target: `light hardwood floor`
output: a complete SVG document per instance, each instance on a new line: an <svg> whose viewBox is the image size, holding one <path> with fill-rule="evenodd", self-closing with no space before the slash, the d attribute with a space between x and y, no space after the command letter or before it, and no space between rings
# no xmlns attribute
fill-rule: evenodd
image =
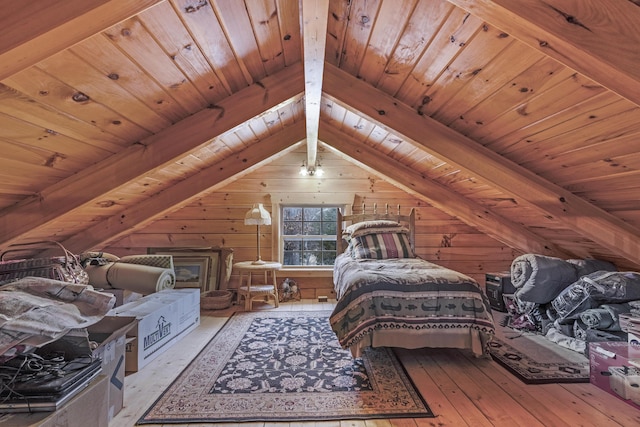
<svg viewBox="0 0 640 427"><path fill-rule="evenodd" d="M640 412L613 396L590 384L569 384L525 385L492 360L476 358L462 351L444 349L399 350L398 355L410 376L437 417L429 419L405 419L353 420L328 422L264 423L241 423L247 427L371 427L462 426L568 426L640 426ZM124 409L110 422L109 427L131 427L162 392L223 325L231 313L239 308L235 306L227 310L203 311L200 326L138 372L125 376ZM319 303L309 299L298 302L285 303L274 309L272 305L255 303L253 310L331 310L333 303ZM225 427L239 424L165 424L164 427L187 427L218 426Z"/></svg>

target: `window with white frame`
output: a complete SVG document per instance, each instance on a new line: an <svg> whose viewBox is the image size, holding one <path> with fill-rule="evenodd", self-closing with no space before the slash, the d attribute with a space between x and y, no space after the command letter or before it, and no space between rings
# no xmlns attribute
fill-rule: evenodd
<svg viewBox="0 0 640 427"><path fill-rule="evenodd" d="M282 258L284 266L333 266L336 256L337 206L317 205L309 205L307 206L281 206L281 222Z"/></svg>

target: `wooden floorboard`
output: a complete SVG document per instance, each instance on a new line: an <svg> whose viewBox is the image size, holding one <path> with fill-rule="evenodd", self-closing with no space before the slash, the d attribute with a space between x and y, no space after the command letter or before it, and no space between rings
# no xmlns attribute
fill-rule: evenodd
<svg viewBox="0 0 640 427"><path fill-rule="evenodd" d="M329 421L325 422L241 423L242 427L362 427L477 426L640 426L640 412L619 399L588 383L529 385L523 383L498 364L489 359L476 357L464 351L445 349L425 349L411 350L397 349L396 353L419 391L437 417L429 419L394 419ZM109 427L133 427L136 422L195 356L220 329L228 318L238 307L234 306L225 310L203 311L200 326L139 371L125 377L124 409L110 422ZM332 310L333 302L319 303L312 300L282 303L276 310L272 305L255 303L254 310L308 311ZM165 427L186 427L213 426L222 427L239 426L233 424L164 424Z"/></svg>

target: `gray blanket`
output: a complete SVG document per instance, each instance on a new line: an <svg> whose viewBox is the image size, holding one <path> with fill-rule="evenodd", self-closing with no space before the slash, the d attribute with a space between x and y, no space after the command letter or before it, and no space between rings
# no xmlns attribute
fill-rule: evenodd
<svg viewBox="0 0 640 427"><path fill-rule="evenodd" d="M564 289L578 279L578 274L575 265L559 258L533 254L525 254L514 259L511 266L511 277L512 283L516 288L516 294L519 300L541 304L545 304L549 302L554 298Z"/></svg>
<svg viewBox="0 0 640 427"><path fill-rule="evenodd" d="M596 329L610 331L621 331L619 320L619 315L622 313L626 313L630 312L630 305L625 303L621 304L604 304L596 308L588 309L581 313L579 318L586 327L592 329Z"/></svg>

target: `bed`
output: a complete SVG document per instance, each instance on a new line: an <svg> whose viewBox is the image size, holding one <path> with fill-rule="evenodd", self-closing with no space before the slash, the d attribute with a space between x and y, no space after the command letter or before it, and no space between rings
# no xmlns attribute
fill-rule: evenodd
<svg viewBox="0 0 640 427"><path fill-rule="evenodd" d="M494 324L488 299L475 280L463 274L415 256L415 212L412 208L410 215L401 215L399 206L397 213L389 213L388 206L382 214L375 209L366 214L363 206L362 213L347 215L338 212L337 225L338 255L334 264L333 279L337 302L330 318L330 324L342 347L351 351L353 357L360 357L365 347L397 347L409 349L427 347L468 349L477 356L489 356L488 345L495 332Z"/></svg>

